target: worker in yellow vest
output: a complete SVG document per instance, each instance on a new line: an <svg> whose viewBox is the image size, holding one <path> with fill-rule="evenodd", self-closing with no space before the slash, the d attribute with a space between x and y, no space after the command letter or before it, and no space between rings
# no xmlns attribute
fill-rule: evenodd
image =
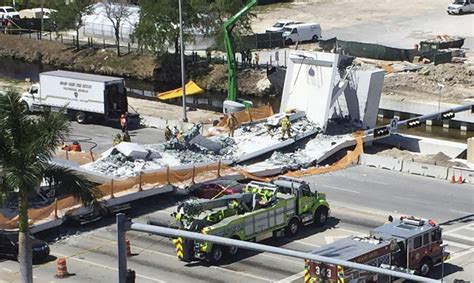
<svg viewBox="0 0 474 283"><path fill-rule="evenodd" d="M290 137L291 139L291 123L289 119L289 115L286 115L280 122L282 134L282 139L285 139L285 135L287 135L289 139Z"/></svg>
<svg viewBox="0 0 474 283"><path fill-rule="evenodd" d="M227 126L229 129L229 137L234 137L234 132L235 130L238 126L238 121L234 114L235 113L231 113L227 120Z"/></svg>

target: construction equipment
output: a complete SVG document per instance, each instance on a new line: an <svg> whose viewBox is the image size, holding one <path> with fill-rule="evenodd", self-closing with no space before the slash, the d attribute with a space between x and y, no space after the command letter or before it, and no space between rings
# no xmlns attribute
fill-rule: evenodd
<svg viewBox="0 0 474 283"><path fill-rule="evenodd" d="M238 84L237 67L237 63L235 59L235 46L233 37L232 32L234 28L236 23L241 17L245 15L257 4L257 0L250 0L243 8L234 15L227 19L224 23L224 43L226 52L228 71L228 75L227 90L228 88L227 98L224 102L224 113L235 112L252 106L252 103L249 101L242 101L243 103L236 102L237 98Z"/></svg>
<svg viewBox="0 0 474 283"><path fill-rule="evenodd" d="M280 177L271 183L258 182L252 181L246 186L241 194L233 194L210 200L189 200L180 204L177 208L177 212L173 213L180 228L190 231L236 239L252 241L259 241L276 236L286 235L293 236L297 234L302 225L314 224L320 227L326 223L329 213L329 206L324 193L312 192L308 183L298 179L287 177ZM226 256L235 256L238 251L237 247L226 247L205 242L200 242L179 238L174 240L178 256L181 260L189 261L206 259L212 263L217 263Z"/></svg>
<svg viewBox="0 0 474 283"><path fill-rule="evenodd" d="M435 264L439 264L450 256L443 250L441 237L442 231L441 227L432 220L419 219L412 216L410 217L402 217L398 220L394 220L370 231L370 235L366 237L351 236L321 247L312 252L319 255L331 257L374 266L380 266L408 273L416 272L423 276L427 276ZM306 271L309 275L309 279L304 282L391 282L387 279L372 273L313 261L309 261L305 266Z"/></svg>

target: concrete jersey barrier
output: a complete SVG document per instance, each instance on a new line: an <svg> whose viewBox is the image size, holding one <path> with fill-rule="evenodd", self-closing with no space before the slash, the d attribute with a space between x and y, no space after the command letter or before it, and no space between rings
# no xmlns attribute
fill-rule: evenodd
<svg viewBox="0 0 474 283"><path fill-rule="evenodd" d="M401 171L402 171L403 164L403 160L401 159L394 158L374 155L366 154L361 154L359 160L359 164L368 166L373 167L386 169L400 172Z"/></svg>
<svg viewBox="0 0 474 283"><path fill-rule="evenodd" d="M436 178L443 179L447 179L448 175L448 167L419 163L411 161L405 160L404 162L403 160L402 172L418 175L426 176Z"/></svg>

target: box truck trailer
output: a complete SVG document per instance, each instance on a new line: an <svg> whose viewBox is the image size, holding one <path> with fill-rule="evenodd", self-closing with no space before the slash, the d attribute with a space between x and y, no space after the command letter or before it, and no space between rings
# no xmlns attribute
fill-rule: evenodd
<svg viewBox="0 0 474 283"><path fill-rule="evenodd" d="M105 76L66 71L60 70L40 73L39 84L33 84L29 90L22 94L22 100L26 109L32 112L48 110L55 111L63 111L69 116L81 124L94 121L103 121L118 127L120 115L127 113L128 127L138 127L140 120L139 115L135 113L128 113L128 108L127 93L125 87L125 82L123 78Z"/></svg>

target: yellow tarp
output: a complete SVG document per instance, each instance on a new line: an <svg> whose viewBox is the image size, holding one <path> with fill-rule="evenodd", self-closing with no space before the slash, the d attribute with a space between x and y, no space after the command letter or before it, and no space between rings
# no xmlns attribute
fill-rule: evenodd
<svg viewBox="0 0 474 283"><path fill-rule="evenodd" d="M160 100L165 100L182 97L182 88L179 88L165 92L159 93L157 95ZM186 95L187 96L189 96L199 94L204 92L204 90L198 86L195 82L191 81L190 81L185 85Z"/></svg>

